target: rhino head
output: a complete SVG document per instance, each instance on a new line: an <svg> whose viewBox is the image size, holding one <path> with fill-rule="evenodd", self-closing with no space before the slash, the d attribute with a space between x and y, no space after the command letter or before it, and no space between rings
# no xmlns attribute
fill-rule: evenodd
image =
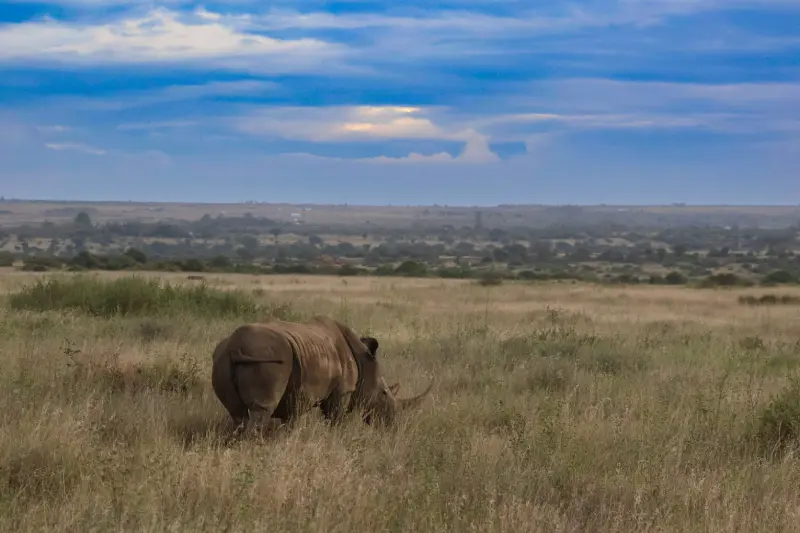
<svg viewBox="0 0 800 533"><path fill-rule="evenodd" d="M425 391L415 397L409 398L397 398L396 394L400 386L399 382L389 387L382 376L378 354L379 342L373 337L361 337L360 340L367 349L365 356L361 360L361 385L360 396L365 413L364 419L367 424L371 424L373 420L391 425L399 412L418 407L433 388L433 380Z"/></svg>

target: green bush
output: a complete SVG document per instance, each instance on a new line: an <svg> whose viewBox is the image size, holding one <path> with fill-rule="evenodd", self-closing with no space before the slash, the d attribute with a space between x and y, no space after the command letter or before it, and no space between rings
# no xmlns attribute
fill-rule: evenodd
<svg viewBox="0 0 800 533"><path fill-rule="evenodd" d="M350 264L346 264L341 266L336 273L340 276L355 276L365 271L364 269L355 266Z"/></svg>
<svg viewBox="0 0 800 533"><path fill-rule="evenodd" d="M687 283L687 279L681 272L675 271L670 271L663 279L664 283L671 285L679 285Z"/></svg>
<svg viewBox="0 0 800 533"><path fill-rule="evenodd" d="M427 265L411 260L407 260L402 263L395 269L394 273L401 276L418 277L423 277L427 275Z"/></svg>
<svg viewBox="0 0 800 533"><path fill-rule="evenodd" d="M722 273L712 274L701 280L699 286L703 288L728 287L745 287L752 286L754 282L743 278L731 272L720 272Z"/></svg>
<svg viewBox="0 0 800 533"><path fill-rule="evenodd" d="M436 273L438 277L446 279L465 279L469 278L473 276L473 272L469 268L463 267L444 267L437 270Z"/></svg>
<svg viewBox="0 0 800 533"><path fill-rule="evenodd" d="M785 270L776 270L769 273L763 280L764 284L784 284L797 283L797 278L789 272Z"/></svg>
<svg viewBox="0 0 800 533"><path fill-rule="evenodd" d="M502 284L504 280L503 276L500 272L494 271L485 271L479 276L478 284L485 287L492 286L497 286Z"/></svg>
<svg viewBox="0 0 800 533"><path fill-rule="evenodd" d="M266 316L288 318L294 315L286 306L267 306L257 303L250 295L240 291L225 291L211 288L204 284L190 286L172 285L158 280L132 276L111 280L104 280L78 275L72 278L62 279L38 280L34 283L9 296L8 303L12 309L42 312L54 310L72 310L102 317L138 315L172 315L179 313L219 317L224 316L248 317L253 319Z"/></svg>
<svg viewBox="0 0 800 533"><path fill-rule="evenodd" d="M758 420L757 439L763 450L767 452L781 451L789 446L798 444L800 437L800 380L796 378L790 382L789 386L776 396L762 412Z"/></svg>
<svg viewBox="0 0 800 533"><path fill-rule="evenodd" d="M133 260L137 263L142 264L147 264L148 260L147 256L141 251L135 248L128 248L123 255Z"/></svg>

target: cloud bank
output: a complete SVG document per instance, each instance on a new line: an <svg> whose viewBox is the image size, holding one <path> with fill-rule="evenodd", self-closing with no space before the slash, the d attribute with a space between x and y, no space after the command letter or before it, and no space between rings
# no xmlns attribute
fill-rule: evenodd
<svg viewBox="0 0 800 533"><path fill-rule="evenodd" d="M508 201L536 201L542 194L567 199L572 195L609 200L636 192L643 201L671 196L660 181L675 175L695 176L683 194L712 202L723 186L746 202L761 190L750 184L765 182L775 201L800 200L797 147L800 140L800 29L790 22L800 17L800 3L788 0L684 0L680 1L590 0L541 6L509 1L458 0L445 6L413 0L405 3L296 1L199 3L190 1L14 0L1 12L0 27L0 132L0 155L11 163L0 185L20 197L41 195L43 178L72 183L71 192L92 192L100 179L109 197L130 194L118 166L136 161L156 174L168 167L170 173L156 184L178 192L207 179L202 191L237 183L245 197L251 188L243 177L264 181L263 189L299 195L318 179L375 200L398 196L381 180L423 180L413 189L419 203L441 194L423 185L463 179L449 194L467 199L503 193ZM717 187L699 184L717 179ZM234 168L242 180L230 178Z"/></svg>

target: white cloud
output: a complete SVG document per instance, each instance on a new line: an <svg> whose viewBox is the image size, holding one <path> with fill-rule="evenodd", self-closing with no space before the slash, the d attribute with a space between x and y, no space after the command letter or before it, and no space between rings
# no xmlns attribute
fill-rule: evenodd
<svg viewBox="0 0 800 533"><path fill-rule="evenodd" d="M335 141L389 139L454 139L461 138L456 133L444 130L427 117L421 115L423 109L416 107L392 106L335 106L331 107L286 107L262 109L254 113L233 120L233 124L236 129L251 134L320 142Z"/></svg>
<svg viewBox="0 0 800 533"><path fill-rule="evenodd" d="M161 121L143 122L123 123L118 125L116 129L122 131L148 130L152 130L172 128L184 128L199 125L199 121L185 120L176 120L172 121Z"/></svg>
<svg viewBox="0 0 800 533"><path fill-rule="evenodd" d="M460 161L474 163L496 162L501 159L489 148L489 137L481 134L473 130L467 130L465 134L467 142L463 151L457 158Z"/></svg>
<svg viewBox="0 0 800 533"><path fill-rule="evenodd" d="M500 158L489 148L489 138L474 131L469 131L467 140L464 148L461 153L454 157L446 152L442 152L430 155L425 155L413 152L404 157L395 157L381 156L373 158L369 158L357 159L361 161L392 164L465 163L478 164L499 162Z"/></svg>
<svg viewBox="0 0 800 533"><path fill-rule="evenodd" d="M313 108L287 107L262 109L256 112L233 120L233 126L240 131L257 136L318 142L351 142L404 140L461 141L465 143L463 151L455 158L445 151L429 155L413 153L403 157L382 156L357 160L384 163L446 163L450 162L481 163L493 162L501 160L489 147L489 137L464 124L455 123L444 126L437 123L426 114L433 110L410 106L336 106Z"/></svg>
<svg viewBox="0 0 800 533"><path fill-rule="evenodd" d="M420 154L412 151L409 155L402 157L379 156L372 158L360 158L359 161L379 163L392 164L417 163L451 163L457 160L453 156L446 152L442 152L429 155Z"/></svg>
<svg viewBox="0 0 800 533"><path fill-rule="evenodd" d="M78 64L117 64L162 63L192 60L235 60L231 63L216 62L215 66L241 68L254 65L240 62L258 58L258 68L265 70L278 69L288 71L305 68L324 59L330 60L341 50L340 46L310 38L284 40L256 34L240 32L213 19L196 17L194 21L184 22L179 14L162 8L157 8L140 18L132 18L106 24L96 25L49 20L0 25L0 61L46 60Z"/></svg>
<svg viewBox="0 0 800 533"><path fill-rule="evenodd" d="M88 145L70 142L66 142L62 143L45 143L46 148L58 151L71 150L84 152L93 155L102 155L106 153L105 150Z"/></svg>
<svg viewBox="0 0 800 533"><path fill-rule="evenodd" d="M71 129L67 126L55 124L57 125L46 125L38 126L37 128L40 132L45 133L62 133L66 132Z"/></svg>

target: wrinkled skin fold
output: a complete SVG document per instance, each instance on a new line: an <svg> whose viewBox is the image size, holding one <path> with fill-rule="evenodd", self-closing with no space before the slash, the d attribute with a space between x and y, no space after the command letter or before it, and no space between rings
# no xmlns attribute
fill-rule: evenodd
<svg viewBox="0 0 800 533"><path fill-rule="evenodd" d="M399 412L418 407L433 387L432 382L423 393L413 398L400 399L395 396L401 384L387 385L381 373L377 338L360 337L348 326L328 317L317 316L304 323L275 320L269 322L243 324L218 343L213 352L212 385L215 393L236 424L235 437L247 430L254 418L279 420L289 424L301 413L318 406L325 418L336 424L347 412L358 411L366 423L378 422L392 425Z"/></svg>

